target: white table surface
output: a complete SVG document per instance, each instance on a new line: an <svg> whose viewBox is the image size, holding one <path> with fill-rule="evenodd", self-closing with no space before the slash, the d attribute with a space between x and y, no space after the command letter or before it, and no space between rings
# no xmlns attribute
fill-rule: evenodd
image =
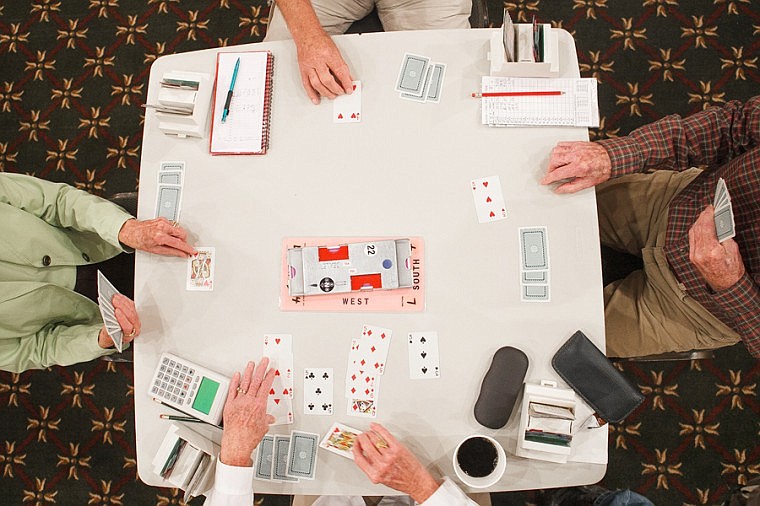
<svg viewBox="0 0 760 506"><path fill-rule="evenodd" d="M564 387L549 361L561 344L579 328L604 350L603 302L595 196L592 190L560 197L538 183L547 166L549 152L558 140L588 140L584 128L491 128L481 125L479 100L470 97L490 67L487 57L491 29L345 35L334 38L355 78L363 82L362 121L357 124L333 124L331 101L312 106L302 88L292 41L227 48L223 50L269 49L276 55L270 152L263 156L209 156L207 139L180 139L161 134L154 112L146 113L140 177L139 219L154 217L157 173L160 161L186 160L181 225L191 232L191 244L216 247L216 284L212 293L185 291L186 261L137 253L135 294L143 331L135 343L135 403L138 474L145 483L158 486L167 484L152 471L152 459L169 425L158 417L168 409L149 400L148 385L161 352L169 351L228 375L260 357L264 333L292 333L295 365L294 425L273 427L272 433L287 434L292 428L323 434L336 420L364 430L371 420L346 416L343 382L350 343L365 323L392 328L394 335L381 388L377 421L384 424L438 475L455 476L451 462L455 445L468 434L483 433L497 438L510 456L505 474L489 491L517 490L594 483L603 477L607 465L574 462L558 464L514 457L519 411L516 407L508 424L500 430L485 429L474 420L473 409L481 382L496 349L508 345L522 349L531 360L525 381L555 380ZM279 310L282 239L300 236L420 236L424 237L427 286L426 309L420 313L298 313ZM316 480L291 484L254 481L257 493L383 495L390 490L370 482L350 460L320 450ZM548 226L551 279L551 303L521 303L519 289L518 226ZM418 53L447 64L441 104L401 101L393 88L404 52ZM434 329L439 335L441 379L409 380L406 333ZM301 375L304 367L333 367L335 416L303 416ZM500 175L509 218L489 224L478 224L468 183L473 178ZM155 104L161 74L174 70L214 72L216 49L160 57L152 66L147 101ZM561 77L579 76L573 40L567 32L559 30ZM606 457L607 437L598 435L585 442L585 449ZM219 441L219 430L195 423L191 427Z"/></svg>

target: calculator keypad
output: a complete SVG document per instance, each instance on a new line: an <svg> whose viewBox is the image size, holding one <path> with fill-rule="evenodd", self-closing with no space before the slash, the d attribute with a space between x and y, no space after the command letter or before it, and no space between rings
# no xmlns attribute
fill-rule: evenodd
<svg viewBox="0 0 760 506"><path fill-rule="evenodd" d="M165 401L170 401L177 404L190 404L200 382L200 376L197 376L194 369L185 365L179 363L166 357L165 356L155 375L153 383L151 387L151 394Z"/></svg>

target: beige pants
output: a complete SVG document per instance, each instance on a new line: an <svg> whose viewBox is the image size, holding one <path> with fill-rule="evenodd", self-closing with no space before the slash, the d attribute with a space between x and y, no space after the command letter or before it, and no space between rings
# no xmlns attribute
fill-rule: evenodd
<svg viewBox="0 0 760 506"><path fill-rule="evenodd" d="M345 33L352 23L365 17L377 5L378 15L385 31L470 28L469 18L473 0L312 0L312 5L323 28L331 35L337 35ZM283 17L275 3L269 22L264 41L286 40L292 38Z"/></svg>
<svg viewBox="0 0 760 506"><path fill-rule="evenodd" d="M601 241L604 245L642 257L644 268L604 287L607 355L615 357L638 356L674 351L723 347L737 343L740 339L739 335L715 317L685 293L672 272L663 251L670 201L700 173L700 169L693 168L683 172L659 171L649 174L634 174L612 179L596 188Z"/></svg>

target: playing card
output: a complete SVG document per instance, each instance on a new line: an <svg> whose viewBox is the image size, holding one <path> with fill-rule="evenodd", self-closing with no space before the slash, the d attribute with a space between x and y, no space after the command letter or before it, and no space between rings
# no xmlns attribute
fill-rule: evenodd
<svg viewBox="0 0 760 506"><path fill-rule="evenodd" d="M522 270L545 270L549 268L548 240L546 227L527 227L519 229Z"/></svg>
<svg viewBox="0 0 760 506"><path fill-rule="evenodd" d="M287 458L287 466L286 473L289 477L313 480L315 477L317 462L317 451L319 443L319 434L310 433L301 431L291 431L289 450Z"/></svg>
<svg viewBox="0 0 760 506"><path fill-rule="evenodd" d="M272 478L273 480L286 481L299 481L298 479L287 475L288 456L291 438L287 436L274 435L274 458Z"/></svg>
<svg viewBox="0 0 760 506"><path fill-rule="evenodd" d="M158 172L158 185L182 185L184 172L179 170L163 170Z"/></svg>
<svg viewBox="0 0 760 506"><path fill-rule="evenodd" d="M440 362L438 346L438 337L437 332L429 331L427 332L409 332L408 337L409 369L410 379L440 378Z"/></svg>
<svg viewBox="0 0 760 506"><path fill-rule="evenodd" d="M418 95L415 93L401 93L400 97L404 99L425 103L427 101L426 94L431 77L432 73L432 66L428 66L422 84L423 92Z"/></svg>
<svg viewBox="0 0 760 506"><path fill-rule="evenodd" d="M396 86L396 91L417 96L422 96L424 92L424 86L430 59L422 56L406 53L403 58Z"/></svg>
<svg viewBox="0 0 760 506"><path fill-rule="evenodd" d="M501 187L499 176L491 176L472 180L470 183L474 201L476 213L479 223L484 223L496 221L507 218L504 199Z"/></svg>
<svg viewBox="0 0 760 506"><path fill-rule="evenodd" d="M114 295L120 293L98 269L97 274L98 294L99 308L108 334L111 338L118 352L123 352L123 332L116 318L112 301Z"/></svg>
<svg viewBox="0 0 760 506"><path fill-rule="evenodd" d="M347 406L347 415L352 416L371 418L376 418L377 406L377 400L367 399L349 399Z"/></svg>
<svg viewBox="0 0 760 506"><path fill-rule="evenodd" d="M255 478L262 480L271 480L272 478L274 455L274 436L270 435L265 435L257 448L255 466Z"/></svg>
<svg viewBox="0 0 760 506"><path fill-rule="evenodd" d="M331 452L353 460L354 458L351 450L354 444L356 438L362 432L358 430L340 423L335 423L330 428L321 441L319 446Z"/></svg>
<svg viewBox="0 0 760 506"><path fill-rule="evenodd" d="M293 359L292 336L288 334L265 334L262 355L269 358L269 367L275 371L274 380L269 392L267 412L275 417L274 425L288 424L293 423L294 417L292 404L293 390Z"/></svg>
<svg viewBox="0 0 760 506"><path fill-rule="evenodd" d="M350 95L346 94L338 96L333 100L333 123L352 123L361 121L362 90L361 81L353 81L353 91Z"/></svg>
<svg viewBox="0 0 760 506"><path fill-rule="evenodd" d="M304 414L319 415L333 415L333 368L304 368L304 385L303 389L304 405Z"/></svg>
<svg viewBox="0 0 760 506"><path fill-rule="evenodd" d="M550 298L549 285L521 285L521 300L524 302L549 302Z"/></svg>
<svg viewBox="0 0 760 506"><path fill-rule="evenodd" d="M345 397L351 398L376 399L376 375L372 372L361 370L356 365L349 364L347 372L345 393Z"/></svg>
<svg viewBox="0 0 760 506"><path fill-rule="evenodd" d="M182 187L178 185L159 185L158 189L155 218L163 217L170 221L175 222L179 221L181 202Z"/></svg>
<svg viewBox="0 0 760 506"><path fill-rule="evenodd" d="M197 254L187 259L187 270L186 289L193 291L212 291L214 286L215 266L215 248L211 247L196 247Z"/></svg>
<svg viewBox="0 0 760 506"><path fill-rule="evenodd" d="M98 269L97 274L98 296L108 303L110 305L110 309L113 310L112 300L113 296L120 293L110 282Z"/></svg>
<svg viewBox="0 0 760 506"><path fill-rule="evenodd" d="M439 103L442 90L443 82L445 73L446 65L442 63L433 63L431 67L431 73L428 81L425 95L426 101L430 102Z"/></svg>
<svg viewBox="0 0 760 506"><path fill-rule="evenodd" d="M716 211L726 206L730 203L730 197L728 193L727 187L723 178L719 178L716 188L715 196L714 201L714 207Z"/></svg>
<svg viewBox="0 0 760 506"><path fill-rule="evenodd" d="M164 161L160 163L160 167L159 171L185 171L185 161Z"/></svg>
<svg viewBox="0 0 760 506"><path fill-rule="evenodd" d="M538 271L521 271L521 284L549 284L549 270L540 270Z"/></svg>
<svg viewBox="0 0 760 506"><path fill-rule="evenodd" d="M716 229L716 233L720 243L735 236L735 226L732 206L729 201L728 205L715 212L714 219Z"/></svg>
<svg viewBox="0 0 760 506"><path fill-rule="evenodd" d="M379 375L383 375L392 336L392 330L377 326L365 324L362 328L362 335L360 343L360 354L366 364L367 370L372 371Z"/></svg>

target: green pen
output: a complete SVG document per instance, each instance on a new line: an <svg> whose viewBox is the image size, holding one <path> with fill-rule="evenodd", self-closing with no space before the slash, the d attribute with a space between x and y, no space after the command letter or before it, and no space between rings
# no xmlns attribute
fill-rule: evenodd
<svg viewBox="0 0 760 506"><path fill-rule="evenodd" d="M232 96L240 64L240 58L238 57L235 65L230 85L224 107L221 122L224 123L229 115L229 109Z"/></svg>

